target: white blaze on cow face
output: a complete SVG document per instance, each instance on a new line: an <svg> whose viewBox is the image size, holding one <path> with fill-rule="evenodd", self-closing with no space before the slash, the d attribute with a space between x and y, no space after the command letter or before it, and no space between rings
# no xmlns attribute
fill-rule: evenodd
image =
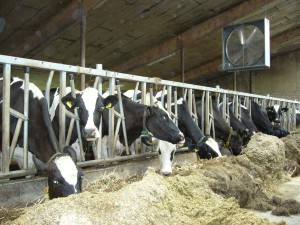
<svg viewBox="0 0 300 225"><path fill-rule="evenodd" d="M80 190L76 190L77 179L78 175L78 170L74 162L71 158L70 156L62 156L55 159L54 162L56 165L62 176L66 182L74 187L74 191L76 194Z"/></svg>
<svg viewBox="0 0 300 225"><path fill-rule="evenodd" d="M280 106L277 104L273 106L276 113L277 112L278 114Z"/></svg>
<svg viewBox="0 0 300 225"><path fill-rule="evenodd" d="M94 114L95 110L99 110L100 109L96 109L96 103L99 96L98 91L94 88L86 88L83 92L82 96L81 96L84 103L87 111L88 113L88 117L87 122L84 128L86 130L94 130L95 133L94 138L88 138L85 140L89 141L93 141L100 137L100 134L98 129L95 125L94 120Z"/></svg>
<svg viewBox="0 0 300 225"><path fill-rule="evenodd" d="M168 142L159 140L158 146L160 166L160 173L163 175L170 175L172 172L172 163L173 161L176 148L176 145L172 144Z"/></svg>
<svg viewBox="0 0 300 225"><path fill-rule="evenodd" d="M208 139L205 143L212 148L212 150L216 152L218 155L218 156L222 156L222 155L219 149L218 143L212 138L208 138Z"/></svg>

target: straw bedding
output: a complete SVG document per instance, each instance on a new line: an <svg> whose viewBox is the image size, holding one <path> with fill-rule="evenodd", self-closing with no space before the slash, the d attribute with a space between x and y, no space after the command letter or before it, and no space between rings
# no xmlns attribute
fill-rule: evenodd
<svg viewBox="0 0 300 225"><path fill-rule="evenodd" d="M136 176L126 179L120 177L116 174L103 175L98 181L89 185L83 193L65 198L56 199L32 206L18 211L18 218L4 219L3 224L142 224L273 224L267 220L259 218L243 208L265 210L286 211L277 206L284 207L291 204L284 204L278 205L280 201L275 197L278 184L291 174L291 170L284 171L286 155L293 154L288 160L295 161L300 155L295 149L300 149L299 136L281 140L272 136L264 135L259 133L253 136L246 149L245 154L237 157L226 157L210 160L201 160L192 164L175 166L173 175L169 177L163 177L150 168L143 176ZM287 210L289 214L295 212L299 209ZM297 208L297 202L292 206Z"/></svg>

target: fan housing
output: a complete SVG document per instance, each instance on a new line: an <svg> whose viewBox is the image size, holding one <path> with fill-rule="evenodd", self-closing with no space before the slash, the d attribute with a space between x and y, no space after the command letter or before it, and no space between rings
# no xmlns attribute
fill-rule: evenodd
<svg viewBox="0 0 300 225"><path fill-rule="evenodd" d="M223 60L222 69L225 71L237 71L270 68L270 35L269 20L265 18L255 21L249 22L227 26L223 28Z"/></svg>

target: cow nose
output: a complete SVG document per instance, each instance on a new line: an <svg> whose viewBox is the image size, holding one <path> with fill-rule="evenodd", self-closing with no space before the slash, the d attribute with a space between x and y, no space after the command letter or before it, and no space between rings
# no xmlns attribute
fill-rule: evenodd
<svg viewBox="0 0 300 225"><path fill-rule="evenodd" d="M172 172L168 171L162 171L162 175L165 176L170 176Z"/></svg>
<svg viewBox="0 0 300 225"><path fill-rule="evenodd" d="M95 133L95 129L85 129L84 131L87 137L88 136L93 136Z"/></svg>

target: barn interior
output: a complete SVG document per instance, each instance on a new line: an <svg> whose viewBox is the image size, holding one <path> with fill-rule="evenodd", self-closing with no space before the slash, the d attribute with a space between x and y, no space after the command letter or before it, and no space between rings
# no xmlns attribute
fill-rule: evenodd
<svg viewBox="0 0 300 225"><path fill-rule="evenodd" d="M95 69L96 64L102 64L104 69L113 71L177 81L213 87L220 84L221 88L259 94L296 99L300 97L297 92L300 82L298 67L299 63L300 29L299 31L300 3L296 0L252 0L248 1L234 0L227 1L191 0L186 1L158 0L145 1L133 0L119 0L115 1L105 0L93 0L77 1L67 0L53 1L12 0L0 2L0 50L1 54L73 65L84 65ZM224 26L265 18L270 20L271 69L231 73L222 70L222 30ZM41 76L42 72L36 71L31 74L31 79L43 89L47 76ZM94 77L86 77L86 85L91 85ZM22 74L22 70L14 73L18 75Z"/></svg>
<svg viewBox="0 0 300 225"><path fill-rule="evenodd" d="M209 87L219 87L223 89L293 100L300 100L300 1L296 0L119 0L39 0L1 0L0 5L0 54L10 56L82 67L94 68L101 63L104 70L134 75ZM201 195L195 204L200 205L208 199L207 195L214 195L214 201L218 203L204 216L202 208L192 215L186 224L197 224L202 219L201 224L211 220L218 225L227 220L227 224L233 224L239 219L256 224L272 224L263 219L259 219L243 211L246 204L251 210L260 210L267 205L267 211L274 206L269 201L281 182L288 180L292 175L297 177L297 189L299 185L300 163L300 150L299 134L289 136L281 140L267 135L257 134L249 147L250 156L224 157L217 159L198 162L195 153L176 152L174 175L166 178L150 170L145 174L146 180L134 186L136 193L129 192L132 177L145 172L148 167L157 167L157 152L146 159L142 154L138 155L131 161L129 156L110 159L95 166L95 162L80 162L85 168L85 186L92 186L92 190L85 191L84 195L72 196L66 200L46 201L45 206L38 204L45 200L45 178L32 178L8 181L8 177L0 173L6 179L0 180L0 207L30 204L36 204L31 212L22 217L23 209L14 214L13 210L0 209L0 220L9 223L20 216L20 220L16 220L15 224L46 223L59 223L64 216L60 206L66 204L75 215L74 223L81 224L97 223L104 218L121 225L120 217L113 217L114 210L124 209L124 219L128 212L134 212L129 224L163 224L167 214L174 224L186 216L183 210L196 211L195 205L188 203L177 208L178 204L190 193L197 197L196 189ZM223 27L260 20L267 17L270 24L270 68L229 71L223 69ZM33 67L30 71L30 81L45 91L49 71L37 69ZM123 178L118 179L114 173L111 179L104 176L104 186L117 185L117 189L100 191L89 182L99 178L99 170L103 174L114 172ZM139 218L141 209L134 208L138 191L149 210L155 212L150 218ZM75 77L75 85L77 89L93 85L96 77L77 73ZM164 190L176 184L169 194L160 190L166 203L148 206L152 199L163 202L157 194L157 185ZM97 214L103 205L86 205L86 199L104 202L108 215ZM12 76L24 77L23 66L12 66ZM136 83L125 80L120 81L122 90L133 88ZM119 193L123 196L133 196L128 207L118 207L128 200L119 198ZM59 87L59 72L55 70L52 87ZM155 180L154 185L142 192L140 186L149 183L149 179ZM85 215L88 221L80 217L85 208L94 208L91 214ZM172 211L156 215L157 208L166 210L165 205L171 206ZM296 217L290 216L291 224L299 219L300 206L297 205ZM37 212L46 212L45 208L52 210L42 217L29 214ZM254 205L253 201L257 193L265 198ZM225 208L225 215L210 217L215 212L221 212ZM103 91L109 87L108 79L104 77ZM104 197L113 199L115 194L117 201L111 205ZM265 172L269 165L277 171L269 174ZM178 197L178 203L172 200L172 192ZM0 63L0 77L3 77L3 65ZM271 155L272 160L267 163L263 160ZM215 175L211 170L217 170L222 175ZM299 191L294 196L299 204ZM256 174L248 180L248 174ZM183 188L188 184L192 185L187 189ZM201 185L210 188L202 190ZM241 183L246 177L248 182ZM124 193L118 191L124 187ZM70 222L70 218L66 217L66 222ZM155 221L156 216L162 220ZM189 168L191 162L195 163Z"/></svg>

